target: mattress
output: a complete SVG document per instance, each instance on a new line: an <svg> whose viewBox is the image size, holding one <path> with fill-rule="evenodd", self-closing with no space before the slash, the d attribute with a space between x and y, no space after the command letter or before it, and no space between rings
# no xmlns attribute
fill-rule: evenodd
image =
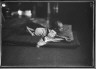
<svg viewBox="0 0 96 69"><path fill-rule="evenodd" d="M39 36L23 35L14 35L12 36L11 36L4 40L2 40L2 46L7 46L5 45L12 46L29 46L36 47L37 42L39 41L41 37ZM80 45L80 43L78 39L78 35L75 31L73 32L74 40L70 42L68 42L64 40L63 40L59 42L49 42L45 45L41 47L43 48L46 47L50 47L63 48L70 48L79 47Z"/></svg>

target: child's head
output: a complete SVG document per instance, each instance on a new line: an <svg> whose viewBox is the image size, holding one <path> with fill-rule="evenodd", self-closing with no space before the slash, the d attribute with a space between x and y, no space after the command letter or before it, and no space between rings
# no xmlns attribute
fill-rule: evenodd
<svg viewBox="0 0 96 69"><path fill-rule="evenodd" d="M48 37L54 38L55 37L57 33L53 30L50 30L48 34Z"/></svg>
<svg viewBox="0 0 96 69"><path fill-rule="evenodd" d="M57 22L57 23L60 28L64 26L63 25L62 22L58 21Z"/></svg>

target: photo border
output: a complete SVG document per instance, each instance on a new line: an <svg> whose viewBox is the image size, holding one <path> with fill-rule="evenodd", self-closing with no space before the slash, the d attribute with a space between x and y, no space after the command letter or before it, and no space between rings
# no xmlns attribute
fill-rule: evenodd
<svg viewBox="0 0 96 69"><path fill-rule="evenodd" d="M1 57L0 57L0 66L1 66L1 68L9 68L10 69L10 67L12 68L35 68L36 69L36 68L41 68L42 69L42 68L52 68L53 69L53 68L57 68L58 69L58 68L71 68L72 69L73 68L74 69L74 68L87 68L87 69L90 68L91 69L91 68L95 68L96 65L95 63L96 62L95 58L96 58L95 52L96 52L96 47L95 46L96 44L95 44L96 42L95 39L96 39L95 34L96 34L96 31L95 30L96 28L95 27L96 27L95 20L96 20L95 16L96 16L95 11L96 11L96 1L94 0L91 1L91 0L87 0L87 1L81 1L79 0L79 1L74 1L72 0L72 1L3 1L0 3L1 6L2 2L93 2L93 54L92 55L93 55L93 67L88 66L88 67L85 66L84 67L81 67L80 66L78 67L78 66L77 67L76 66L74 67L73 65L72 67L33 67L31 66L31 67L28 66L1 66L1 59L2 59L2 46L0 46L0 55ZM2 7L0 6L0 32L3 33L1 32L2 31ZM2 38L2 35L0 34L0 40L2 41L1 38ZM2 45L1 41L0 43ZM94 60L95 60L95 61Z"/></svg>

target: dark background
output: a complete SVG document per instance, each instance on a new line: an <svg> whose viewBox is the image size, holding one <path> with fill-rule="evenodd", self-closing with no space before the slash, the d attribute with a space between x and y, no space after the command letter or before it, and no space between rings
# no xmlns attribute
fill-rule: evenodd
<svg viewBox="0 0 96 69"><path fill-rule="evenodd" d="M83 2L75 3L77 2L73 3L68 2L70 3L63 2L65 3L60 2L62 3L59 3L59 11L58 16L56 13L56 15L52 13L53 17L59 16L58 17L57 19L61 21L62 23L66 24L70 24L72 25L72 29L77 32L78 35L78 39L80 43L80 47L76 48L67 48L69 49L65 48L39 48L28 46L2 46L2 65L7 66L24 66L47 67L60 67L77 66L81 67L79 66L93 66L93 57L92 53L93 49L92 50L93 46L93 36L92 36L93 31L92 27L93 29L93 10L92 3L88 2L82 3ZM46 13L48 11L44 11L45 9L43 10L41 10L45 12L44 17L47 16ZM38 14L38 17L42 15L43 17L43 13L41 11L40 13L41 15ZM16 8L15 6L14 8Z"/></svg>

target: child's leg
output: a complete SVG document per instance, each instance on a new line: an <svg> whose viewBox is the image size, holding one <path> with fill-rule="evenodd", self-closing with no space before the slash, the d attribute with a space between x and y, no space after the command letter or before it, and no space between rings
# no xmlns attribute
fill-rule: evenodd
<svg viewBox="0 0 96 69"><path fill-rule="evenodd" d="M30 28L27 26L27 29L29 33L33 36L35 36L34 33L34 29Z"/></svg>
<svg viewBox="0 0 96 69"><path fill-rule="evenodd" d="M41 46L45 45L46 43L42 38L38 41L40 42L37 42L37 47L39 48Z"/></svg>

